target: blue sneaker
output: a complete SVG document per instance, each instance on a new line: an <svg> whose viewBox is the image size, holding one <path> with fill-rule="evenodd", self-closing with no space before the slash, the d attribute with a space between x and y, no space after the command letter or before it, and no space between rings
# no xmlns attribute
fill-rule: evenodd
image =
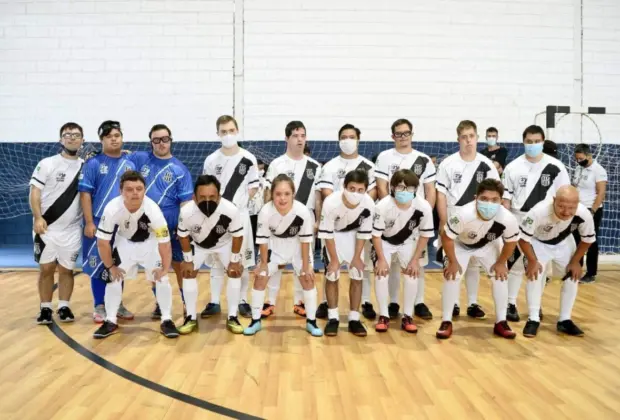
<svg viewBox="0 0 620 420"><path fill-rule="evenodd" d="M319 337L323 336L323 332L316 324L316 320L307 320L306 325L306 329L311 335L315 337Z"/></svg>
<svg viewBox="0 0 620 420"><path fill-rule="evenodd" d="M251 336L254 335L261 330L261 321L259 320L252 320L249 326L247 327L243 330L243 334L247 336Z"/></svg>

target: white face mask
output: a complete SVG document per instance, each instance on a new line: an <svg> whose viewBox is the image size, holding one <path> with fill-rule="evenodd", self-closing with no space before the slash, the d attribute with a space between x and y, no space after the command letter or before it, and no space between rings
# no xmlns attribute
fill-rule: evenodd
<svg viewBox="0 0 620 420"><path fill-rule="evenodd" d="M349 190L344 190L344 195L347 201L351 204L355 206L357 206L361 201L364 195L364 193L360 193L348 191Z"/></svg>
<svg viewBox="0 0 620 420"><path fill-rule="evenodd" d="M343 153L347 155L351 155L355 153L357 149L357 140L353 139L346 139L344 140L340 140L339 143L340 148Z"/></svg>
<svg viewBox="0 0 620 420"><path fill-rule="evenodd" d="M491 146L495 146L497 143L497 137L487 137L486 140L488 145Z"/></svg>
<svg viewBox="0 0 620 420"><path fill-rule="evenodd" d="M222 147L227 148L231 148L237 145L238 141L238 134L229 134L220 138L222 145Z"/></svg>

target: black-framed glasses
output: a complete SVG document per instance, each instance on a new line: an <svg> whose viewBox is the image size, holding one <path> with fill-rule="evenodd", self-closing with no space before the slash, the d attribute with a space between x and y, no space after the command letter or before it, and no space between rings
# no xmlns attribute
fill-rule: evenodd
<svg viewBox="0 0 620 420"><path fill-rule="evenodd" d="M154 137L150 140L154 144L158 144L162 142L167 144L173 140L172 137L168 136L165 136L161 137Z"/></svg>
<svg viewBox="0 0 620 420"><path fill-rule="evenodd" d="M415 193L416 189L416 187L410 186L407 187L403 185L399 185L394 188L394 190L397 192L401 192L406 191L411 193Z"/></svg>
<svg viewBox="0 0 620 420"><path fill-rule="evenodd" d="M64 133L63 135L62 133L62 138L66 140L75 139L73 140L82 139L83 135L80 133Z"/></svg>
<svg viewBox="0 0 620 420"><path fill-rule="evenodd" d="M104 132L108 132L112 130L113 129L117 129L120 131L121 127L120 123L117 121L106 121L101 125L97 134L101 137Z"/></svg>
<svg viewBox="0 0 620 420"><path fill-rule="evenodd" d="M395 139L396 138L398 139L410 137L413 133L412 131L407 131L405 132L396 132L393 134Z"/></svg>

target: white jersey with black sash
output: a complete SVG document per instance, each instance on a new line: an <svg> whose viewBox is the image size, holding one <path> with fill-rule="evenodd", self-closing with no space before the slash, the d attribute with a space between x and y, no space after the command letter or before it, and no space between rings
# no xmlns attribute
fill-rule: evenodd
<svg viewBox="0 0 620 420"><path fill-rule="evenodd" d="M48 226L48 232L62 232L73 228L81 229L82 215L82 210L79 199L78 189L79 177L83 163L83 159L68 159L59 154L41 160L35 169L29 184L41 190L41 209L42 215Z"/></svg>
<svg viewBox="0 0 620 420"><path fill-rule="evenodd" d="M178 237L186 237L190 236L195 245L206 250L218 249L224 246L230 246L233 237L239 237L243 236L243 226L240 216L240 210L231 202L221 197L216 210L208 217L200 210L193 200L182 207L177 231Z"/></svg>
<svg viewBox="0 0 620 420"><path fill-rule="evenodd" d="M309 157L305 156L299 160L292 159L286 154L273 160L269 166L265 179L267 188L272 188L272 183L276 176L280 174L285 174L293 180L295 187L295 199L305 205L309 210L315 210L315 193L321 174L321 165L315 160Z"/></svg>
<svg viewBox="0 0 620 420"><path fill-rule="evenodd" d="M350 232L354 233L357 239L361 239L366 240L371 239L373 214L374 210L374 203L371 197L366 194L358 205L354 208L349 208L344 204L342 191L338 191L328 196L325 200L323 205L321 218L319 226L319 238L324 239L333 239L335 234Z"/></svg>
<svg viewBox="0 0 620 420"><path fill-rule="evenodd" d="M386 196L377 203L375 207L375 213L373 219L373 231L372 235L376 237L380 236L383 241L395 246L411 243L420 236L430 238L434 236L433 218L432 209L429 203L425 200L416 196L412 201L410 207L406 209L399 208L395 200L392 196Z"/></svg>
<svg viewBox="0 0 620 420"><path fill-rule="evenodd" d="M272 201L264 205L258 216L256 242L258 244L269 244L269 250L285 259L290 259L295 255L301 255L300 243L313 243L313 229L314 224L312 215L306 206L298 201L294 200L291 210L285 215L280 214Z"/></svg>
<svg viewBox="0 0 620 420"><path fill-rule="evenodd" d="M343 190L344 186L344 179L347 173L357 169L364 169L368 174L369 181L367 191L371 191L375 186L375 166L371 161L360 155L352 159L346 159L341 156L335 157L324 165L321 171L321 176L319 181L317 187L321 189L328 189L335 192Z"/></svg>
<svg viewBox="0 0 620 420"><path fill-rule="evenodd" d="M417 196L424 199L425 193L423 185L429 183L434 182L436 177L436 169L429 156L421 152L414 150L407 154L401 154L394 148L381 152L377 158L375 173L376 178L385 180L388 184L388 193L389 191L389 185L393 174L400 169L410 169L419 177L420 185L417 192Z"/></svg>

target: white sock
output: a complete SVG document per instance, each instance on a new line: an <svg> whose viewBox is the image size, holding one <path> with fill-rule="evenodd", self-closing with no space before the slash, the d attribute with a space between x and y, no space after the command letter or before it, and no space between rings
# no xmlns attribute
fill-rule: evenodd
<svg viewBox="0 0 620 420"><path fill-rule="evenodd" d="M560 311L558 320L559 322L571 319L572 310L575 302L578 290L578 285L579 281L575 281L568 279L563 281L563 284L561 290Z"/></svg>
<svg viewBox="0 0 620 420"><path fill-rule="evenodd" d="M526 285L526 299L528 307L529 313L528 315L530 320L540 322L539 313L541 305L542 291L542 282L544 282L544 272L534 281L527 280ZM510 288L510 282L509 285Z"/></svg>
<svg viewBox="0 0 620 420"><path fill-rule="evenodd" d="M161 312L161 321L171 320L172 298L172 289L170 284L168 276L164 276L159 282L155 282L156 286L156 296Z"/></svg>
<svg viewBox="0 0 620 420"><path fill-rule="evenodd" d="M255 289L252 289L251 305L252 309L252 320L261 320L261 314L264 302L265 295L265 291L263 290L260 291Z"/></svg>
<svg viewBox="0 0 620 420"><path fill-rule="evenodd" d="M225 272L224 268L218 267L212 267L210 274L211 296L211 303L220 304L220 299L224 278Z"/></svg>
<svg viewBox="0 0 620 420"><path fill-rule="evenodd" d="M117 314L122 298L122 281L113 281L115 282L107 283L106 286L104 300L106 312L106 320L115 324L117 324Z"/></svg>
<svg viewBox="0 0 620 420"><path fill-rule="evenodd" d="M361 302L362 304L367 302L370 303L371 284L370 275L370 271L366 270L365 269L363 273L362 286L362 295Z"/></svg>
<svg viewBox="0 0 620 420"><path fill-rule="evenodd" d="M327 292L326 294L327 286L327 281L324 277L322 291L322 298L321 302L327 302Z"/></svg>
<svg viewBox="0 0 620 420"><path fill-rule="evenodd" d="M399 262L392 262L390 269L388 285L389 285L389 299L390 303L394 303L398 304L399 300L400 289L401 277L401 268Z"/></svg>
<svg viewBox="0 0 620 420"><path fill-rule="evenodd" d="M197 304L198 290L197 279L195 278L187 279L189 278L183 278L183 291L186 309L188 316L191 316L192 321L197 319Z"/></svg>
<svg viewBox="0 0 620 420"><path fill-rule="evenodd" d="M317 308L317 291L315 286L312 290L303 290L303 295L306 311L306 316L307 320L315 320L315 316Z"/></svg>
<svg viewBox="0 0 620 420"><path fill-rule="evenodd" d="M496 323L506 320L506 310L508 303L508 286L507 281L500 281L491 276L492 288L492 295L494 300L495 306Z"/></svg>
<svg viewBox="0 0 620 420"><path fill-rule="evenodd" d="M476 263L470 263L465 273L465 277L467 293L468 297L468 306L470 306L477 303L479 285L480 277L480 266Z"/></svg>
<svg viewBox="0 0 620 420"><path fill-rule="evenodd" d="M338 307L334 308L328 308L328 319L334 319L338 320L339 318L339 312Z"/></svg>
<svg viewBox="0 0 620 420"><path fill-rule="evenodd" d="M58 309L60 309L64 307L69 307L69 301L61 300L59 300L58 303Z"/></svg>
<svg viewBox="0 0 620 420"><path fill-rule="evenodd" d="M452 321L452 315L455 302L458 302L458 299L460 287L460 280L461 276L457 274L457 280L444 280L442 291L442 321Z"/></svg>
<svg viewBox="0 0 620 420"><path fill-rule="evenodd" d="M304 291L297 274L293 273L294 281L294 303L296 304L304 301Z"/></svg>
<svg viewBox="0 0 620 420"><path fill-rule="evenodd" d="M250 274L249 270L245 267L244 269L241 276L240 291L240 297L239 301L242 302L246 302L246 301L248 297L248 293Z"/></svg>
<svg viewBox="0 0 620 420"><path fill-rule="evenodd" d="M241 278L232 278L228 278L226 299L227 297L228 315L230 317L237 317L238 311L238 307L240 299L240 292L241 288L242 280Z"/></svg>
<svg viewBox="0 0 620 420"><path fill-rule="evenodd" d="M405 282L404 287L403 313L408 316L413 316L414 306L419 281L417 277L405 275L404 278Z"/></svg>
<svg viewBox="0 0 620 420"><path fill-rule="evenodd" d="M387 317L389 316L388 307L389 296L388 285L389 281L387 276L375 276L375 292L377 301L379 308L379 315Z"/></svg>
<svg viewBox="0 0 620 420"><path fill-rule="evenodd" d="M516 305L519 292L522 280L523 273L519 272L517 273L509 272L508 277L508 303Z"/></svg>
<svg viewBox="0 0 620 420"><path fill-rule="evenodd" d="M53 309L52 308L52 303L50 302L41 302L40 305L41 310L43 308Z"/></svg>
<svg viewBox="0 0 620 420"><path fill-rule="evenodd" d="M425 274L424 267L420 267L419 276L417 280L417 293L416 291L414 306L420 304L424 303L425 285Z"/></svg>
<svg viewBox="0 0 620 420"><path fill-rule="evenodd" d="M281 285L282 270L278 270L269 278L267 287L268 293L267 301L271 304L275 306L277 301L277 299ZM295 301L294 304L298 304Z"/></svg>
<svg viewBox="0 0 620 420"><path fill-rule="evenodd" d="M360 313L357 311L350 311L349 313L348 320L351 321L359 321L360 319Z"/></svg>

